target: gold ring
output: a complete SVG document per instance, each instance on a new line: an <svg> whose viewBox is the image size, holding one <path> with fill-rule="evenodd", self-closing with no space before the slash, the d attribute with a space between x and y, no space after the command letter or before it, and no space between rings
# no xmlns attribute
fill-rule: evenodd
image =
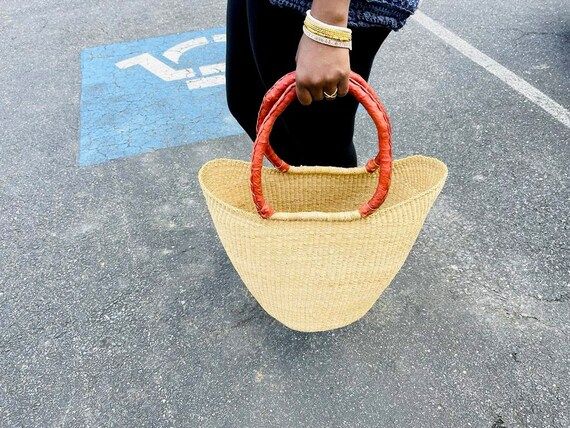
<svg viewBox="0 0 570 428"><path fill-rule="evenodd" d="M338 91L338 87L337 87L334 92L333 94L329 94L325 91L323 91L323 93L326 99L335 99L337 96Z"/></svg>

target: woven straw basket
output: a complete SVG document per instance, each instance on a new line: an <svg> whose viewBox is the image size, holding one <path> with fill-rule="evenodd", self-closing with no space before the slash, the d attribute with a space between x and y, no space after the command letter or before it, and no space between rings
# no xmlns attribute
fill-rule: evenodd
<svg viewBox="0 0 570 428"><path fill-rule="evenodd" d="M269 134L276 118L295 97L295 75L291 72L277 82L266 94L260 110L257 135L251 162L228 159L215 159L204 164L199 172L199 181L220 240L237 272L249 290L266 312L291 329L308 332L323 331L345 326L359 319L369 310L403 265L423 225L425 218L443 186L447 176L447 168L440 160L423 156L412 156L392 162L390 124L384 108L372 88L358 74L350 73L349 92L363 104L376 124L379 137L379 154L364 167L346 168L326 166L290 166L278 157L269 145ZM265 155L277 169L262 166Z"/></svg>

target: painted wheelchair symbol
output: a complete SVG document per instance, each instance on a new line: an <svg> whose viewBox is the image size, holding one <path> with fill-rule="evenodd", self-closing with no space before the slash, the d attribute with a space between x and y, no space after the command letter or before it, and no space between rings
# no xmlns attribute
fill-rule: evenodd
<svg viewBox="0 0 570 428"><path fill-rule="evenodd" d="M123 69L138 65L155 75L164 81L168 82L188 79L186 82L189 90L192 90L225 84L225 62L220 63L200 66L197 73L191 68L175 69L148 53L143 54L115 63L118 68ZM206 45L211 42L205 37L199 37L178 44L165 51L163 56L174 63L178 64L182 55L189 50ZM216 34L212 36L212 42L217 43L226 43L226 34Z"/></svg>

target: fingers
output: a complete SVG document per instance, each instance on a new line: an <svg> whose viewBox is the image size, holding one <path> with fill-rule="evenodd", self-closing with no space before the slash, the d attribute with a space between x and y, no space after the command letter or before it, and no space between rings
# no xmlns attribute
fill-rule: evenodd
<svg viewBox="0 0 570 428"><path fill-rule="evenodd" d="M314 101L319 101L323 100L324 97L323 92L322 85L321 85L317 83L308 88L311 93L313 102Z"/></svg>
<svg viewBox="0 0 570 428"><path fill-rule="evenodd" d="M309 90L297 82L296 87L296 91L297 97L299 101L302 105L307 106L311 104L312 100L312 96Z"/></svg>
<svg viewBox="0 0 570 428"><path fill-rule="evenodd" d="M347 74L348 75L343 75L338 84L338 96L343 97L347 95L348 94L349 84L349 75Z"/></svg>
<svg viewBox="0 0 570 428"><path fill-rule="evenodd" d="M296 90L299 101L302 105L309 105L314 101L320 101L324 99L331 101L338 96L344 96L348 93L349 81L349 73L339 73L332 74L332 76L321 78L310 76L306 76L298 73L296 79ZM325 93L332 95L336 92L336 95L332 98L326 97Z"/></svg>
<svg viewBox="0 0 570 428"><path fill-rule="evenodd" d="M301 104L306 106L311 104L314 101L318 101L323 99L324 95L323 96L322 84L318 80L297 71L296 80L296 90L298 99Z"/></svg>
<svg viewBox="0 0 570 428"><path fill-rule="evenodd" d="M325 96L326 101L331 101L335 98L330 98L332 97L336 97L338 94L338 83L336 82L327 82L324 87L323 90L323 96L326 92L329 96Z"/></svg>

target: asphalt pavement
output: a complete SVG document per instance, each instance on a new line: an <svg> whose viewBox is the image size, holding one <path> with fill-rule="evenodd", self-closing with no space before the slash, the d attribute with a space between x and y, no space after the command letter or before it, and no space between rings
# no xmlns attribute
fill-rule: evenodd
<svg viewBox="0 0 570 428"><path fill-rule="evenodd" d="M414 21L389 37L377 57L370 81L392 114L395 158L417 153L438 157L449 166L449 179L404 267L370 312L356 324L333 332L306 334L291 331L267 315L246 290L218 240L197 181L197 171L206 161L223 156L248 160L252 143L241 133L124 154L91 164L81 161L85 92L96 95L100 87L82 82L82 52L91 48L225 26L225 3L221 1L3 0L0 6L0 352L0 427L167 427L570 427L568 211L569 127ZM421 11L564 107L570 109L570 10L565 0L503 2L424 0ZM373 154L375 133L371 120L359 111L355 140L361 162ZM103 159L108 147L99 146ZM119 89L114 101L122 102Z"/></svg>

